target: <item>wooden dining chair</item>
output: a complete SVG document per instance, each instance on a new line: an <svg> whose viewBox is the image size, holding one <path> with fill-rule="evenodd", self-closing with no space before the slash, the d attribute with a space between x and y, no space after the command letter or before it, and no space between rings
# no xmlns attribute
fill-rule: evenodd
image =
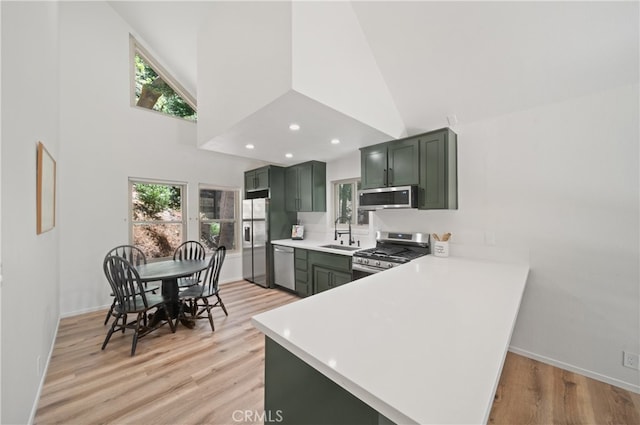
<svg viewBox="0 0 640 425"><path fill-rule="evenodd" d="M172 258L179 261L184 260L192 260L197 259L204 260L206 255L204 246L199 241L186 241L177 247ZM198 272L193 275L178 279L178 287L181 288L189 287L197 284L200 282L201 272Z"/></svg>
<svg viewBox="0 0 640 425"><path fill-rule="evenodd" d="M205 272L205 276L201 284L191 286L180 292L179 296L180 300L180 312L177 319L204 319L203 313L206 312L212 331L215 331L211 310L215 307L220 307L226 316L228 316L228 312L220 296L219 287L219 279L220 273L226 254L226 246L219 246L212 256ZM216 303L210 303L209 298L216 296ZM185 315L189 312L189 316Z"/></svg>
<svg viewBox="0 0 640 425"><path fill-rule="evenodd" d="M133 265L136 266L147 263L147 259L143 251L138 247L131 245L119 245L108 252L105 256L105 258L112 256L117 256L126 260ZM106 326L111 316L115 316L114 311L116 300L115 294L112 291L113 300L109 310L105 318L104 324ZM145 291L155 293L159 290L160 286L153 284L144 283Z"/></svg>
<svg viewBox="0 0 640 425"><path fill-rule="evenodd" d="M146 291L137 271L131 263L125 259L118 256L106 256L103 265L104 272L116 298L116 304L114 308L115 319L107 334L101 349L104 350L113 333L120 330L130 329L134 330L131 352L132 357L135 353L138 339L144 336L168 322L172 332L175 332L175 326L169 315L165 297L159 294L153 294ZM155 308L154 326L149 326L148 319L148 312ZM135 321L127 322L127 315L136 315ZM164 320L158 318L164 316Z"/></svg>

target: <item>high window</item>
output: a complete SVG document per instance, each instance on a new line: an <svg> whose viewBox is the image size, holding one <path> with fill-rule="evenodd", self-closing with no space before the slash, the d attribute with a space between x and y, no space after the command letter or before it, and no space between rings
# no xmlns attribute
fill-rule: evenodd
<svg viewBox="0 0 640 425"><path fill-rule="evenodd" d="M184 209L184 202L186 191L186 185L182 183L135 180L131 179L129 183L130 205L130 242L143 250L148 259L157 258L167 258L172 256L176 248L185 240L186 228Z"/></svg>
<svg viewBox="0 0 640 425"><path fill-rule="evenodd" d="M220 246L225 246L228 252L237 250L237 224L239 191L205 186L201 186L199 190L199 218L200 242L205 246L207 250L214 250Z"/></svg>
<svg viewBox="0 0 640 425"><path fill-rule="evenodd" d="M358 191L361 187L360 179L352 179L348 180L338 181L334 183L334 221L340 219L337 223L347 223L350 218L352 226L364 226L369 224L369 215L368 211L358 211Z"/></svg>
<svg viewBox="0 0 640 425"><path fill-rule="evenodd" d="M131 45L133 64L133 80L132 101L135 106L153 110L170 115L193 121L197 120L196 103L194 98L141 46L131 37Z"/></svg>

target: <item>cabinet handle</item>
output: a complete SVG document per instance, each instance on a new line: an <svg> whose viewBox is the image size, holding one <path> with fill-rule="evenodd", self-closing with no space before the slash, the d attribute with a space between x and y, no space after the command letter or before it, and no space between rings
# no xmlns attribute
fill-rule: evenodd
<svg viewBox="0 0 640 425"><path fill-rule="evenodd" d="M390 187L393 183L393 172L392 168L389 168L388 171L388 175L389 185Z"/></svg>
<svg viewBox="0 0 640 425"><path fill-rule="evenodd" d="M383 185L387 186L385 185L389 184L387 183L387 179L388 173L387 175L387 170L386 167L383 171Z"/></svg>

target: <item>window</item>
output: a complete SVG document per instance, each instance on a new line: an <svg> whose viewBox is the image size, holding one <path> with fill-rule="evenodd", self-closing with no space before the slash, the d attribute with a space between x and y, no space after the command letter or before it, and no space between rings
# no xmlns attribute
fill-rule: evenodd
<svg viewBox="0 0 640 425"><path fill-rule="evenodd" d="M214 250L220 246L225 246L228 251L233 251L237 249L237 218L239 190L232 190L201 186L199 193L199 218L200 240L207 250Z"/></svg>
<svg viewBox="0 0 640 425"><path fill-rule="evenodd" d="M334 183L334 221L340 218L339 223L346 223L350 217L352 225L357 226L364 226L369 224L369 211L358 211L358 191L361 187L360 179L353 179L349 180L339 181Z"/></svg>
<svg viewBox="0 0 640 425"><path fill-rule="evenodd" d="M134 74L133 95L133 102L135 106L150 109L174 116L193 121L197 120L196 103L194 98L173 78L158 64L156 60L131 37Z"/></svg>
<svg viewBox="0 0 640 425"><path fill-rule="evenodd" d="M148 259L155 258L164 258L171 257L178 246L185 240L186 226L184 219L183 199L186 192L186 185L181 183L134 180L130 180L129 184L131 219L130 238L131 244L136 245L143 250Z"/></svg>

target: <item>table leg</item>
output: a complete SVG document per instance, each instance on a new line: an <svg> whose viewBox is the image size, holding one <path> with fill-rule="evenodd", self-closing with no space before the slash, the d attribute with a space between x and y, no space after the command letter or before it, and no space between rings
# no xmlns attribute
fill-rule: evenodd
<svg viewBox="0 0 640 425"><path fill-rule="evenodd" d="M162 281L162 295L170 300L167 304L167 309L170 317L173 321L178 315L180 310L179 289L177 279L167 279ZM195 321L184 317L179 320L185 327L192 329L195 325Z"/></svg>

